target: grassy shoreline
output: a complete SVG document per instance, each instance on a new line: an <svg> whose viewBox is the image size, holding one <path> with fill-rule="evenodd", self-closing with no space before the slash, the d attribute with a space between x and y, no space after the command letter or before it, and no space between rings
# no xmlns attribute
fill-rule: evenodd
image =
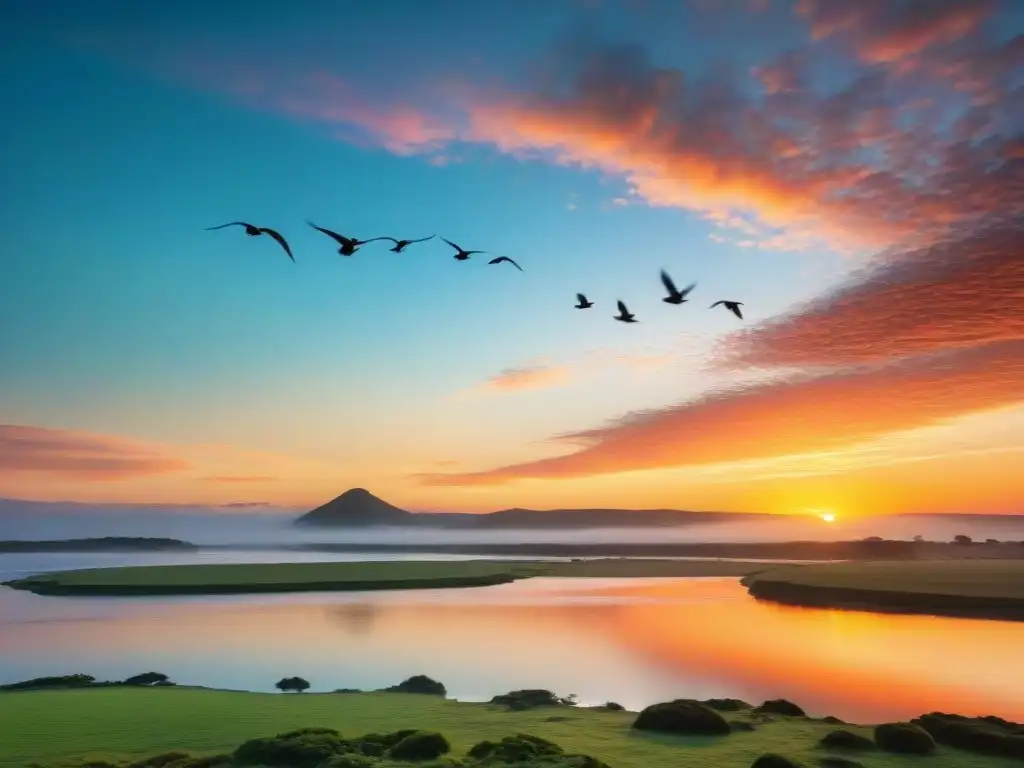
<svg viewBox="0 0 1024 768"><path fill-rule="evenodd" d="M386 561L148 566L76 570L43 574L6 582L6 586L43 595L76 596L145 596L192 595L462 588L492 586L537 576L562 578L739 577L765 567L763 563L740 563L727 561L601 560L560 562L469 560L465 561Z"/></svg>
<svg viewBox="0 0 1024 768"><path fill-rule="evenodd" d="M744 577L741 581L753 597L768 601L794 605L909 614L922 614L1015 621L1024 621L1024 560L944 560L935 561L837 563L772 567Z"/></svg>
<svg viewBox="0 0 1024 768"><path fill-rule="evenodd" d="M838 724L804 716L765 715L751 709L725 713L736 728L724 736L677 736L633 730L636 713L602 708L546 707L517 711L493 704L458 702L438 696L392 693L325 694L281 694L234 692L182 687L157 689L118 688L27 692L0 695L0 766L81 764L85 761L129 761L173 751L185 751L198 756L229 752L245 740L305 727L335 727L348 737L371 732L382 733L408 728L440 732L452 743L453 755L462 756L474 743L525 733L554 741L569 751L591 755L615 768L666 768L683 765L693 768L748 767L763 753L785 754L803 766L819 765L827 752L817 745L821 738L839 727L870 739L870 726ZM1009 768L1020 763L1007 758L983 756L941 746L929 757L895 754L876 749L854 755L863 768L909 768L926 763L933 768Z"/></svg>

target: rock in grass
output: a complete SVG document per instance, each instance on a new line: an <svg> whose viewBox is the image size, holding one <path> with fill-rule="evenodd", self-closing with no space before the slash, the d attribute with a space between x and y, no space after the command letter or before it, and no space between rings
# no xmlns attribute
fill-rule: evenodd
<svg viewBox="0 0 1024 768"><path fill-rule="evenodd" d="M504 737L497 742L487 740L478 743L469 750L468 755L471 759L483 762L514 763L528 763L541 759L549 759L562 756L564 752L560 746L543 738L521 733L513 736Z"/></svg>
<svg viewBox="0 0 1024 768"><path fill-rule="evenodd" d="M752 705L742 700L731 698L713 698L700 702L707 706L718 711L733 712L752 708Z"/></svg>
<svg viewBox="0 0 1024 768"><path fill-rule="evenodd" d="M820 741L820 746L827 749L844 750L869 750L875 748L875 743L868 737L847 730L839 729L831 732L825 735Z"/></svg>
<svg viewBox="0 0 1024 768"><path fill-rule="evenodd" d="M826 756L818 759L818 764L823 768L864 768L862 764L854 760L843 757Z"/></svg>
<svg viewBox="0 0 1024 768"><path fill-rule="evenodd" d="M422 761L433 760L451 751L451 745L442 734L434 732L417 732L406 737L393 746L388 753L391 758L402 761Z"/></svg>
<svg viewBox="0 0 1024 768"><path fill-rule="evenodd" d="M724 735L732 732L728 722L720 713L696 700L680 699L651 705L642 710L633 724L633 729L685 735Z"/></svg>
<svg viewBox="0 0 1024 768"><path fill-rule="evenodd" d="M896 722L877 725L874 732L874 739L879 748L892 753L903 754L928 755L934 753L936 746L935 740L927 731L916 725L904 722Z"/></svg>
<svg viewBox="0 0 1024 768"><path fill-rule="evenodd" d="M794 703L784 699L777 699L773 700L768 700L755 708L754 712L774 714L796 717L802 717L806 716L805 711L800 707Z"/></svg>
<svg viewBox="0 0 1024 768"><path fill-rule="evenodd" d="M613 701L609 701L604 704L604 708L611 711L625 711L625 707L618 703Z"/></svg>
<svg viewBox="0 0 1024 768"><path fill-rule="evenodd" d="M802 768L801 764L791 759L781 755L770 753L758 757L751 766L751 768Z"/></svg>

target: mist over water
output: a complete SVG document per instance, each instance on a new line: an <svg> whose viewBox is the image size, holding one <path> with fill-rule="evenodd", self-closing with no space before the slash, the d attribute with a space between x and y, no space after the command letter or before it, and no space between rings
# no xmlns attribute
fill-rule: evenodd
<svg viewBox="0 0 1024 768"><path fill-rule="evenodd" d="M214 511L206 508L109 508L86 506L49 509L20 508L10 501L0 504L0 539L26 540L116 536L171 537L202 545L273 546L320 543L470 544L475 543L576 543L763 542L805 540L847 540L873 536L908 540L919 534L928 540L946 541L961 533L976 539L1024 540L1024 516L961 516L917 515L849 518L830 523L811 515L767 517L761 520L742 519L708 523L666 528L632 528L476 530L417 527L317 528L294 526L295 512L239 512Z"/></svg>

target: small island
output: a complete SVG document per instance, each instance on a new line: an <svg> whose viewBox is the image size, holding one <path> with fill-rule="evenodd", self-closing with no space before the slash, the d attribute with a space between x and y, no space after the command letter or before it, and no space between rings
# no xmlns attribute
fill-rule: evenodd
<svg viewBox="0 0 1024 768"><path fill-rule="evenodd" d="M138 551L148 552L157 551L197 551L200 547L189 542L172 538L112 536L108 537L84 538L57 540L0 540L0 554L55 552L115 552Z"/></svg>
<svg viewBox="0 0 1024 768"><path fill-rule="evenodd" d="M852 562L770 567L746 576L742 581L752 596L758 599L801 606L1013 620L1024 620L1024 559L962 559L958 560L922 560L902 562Z"/></svg>
<svg viewBox="0 0 1024 768"><path fill-rule="evenodd" d="M93 596L190 595L459 588L491 586L534 577L629 577L742 576L765 566L758 563L727 561L687 561L610 559L560 562L477 560L454 561L369 561L302 563L186 565L119 567L75 570L35 575L7 582L5 586L44 595Z"/></svg>

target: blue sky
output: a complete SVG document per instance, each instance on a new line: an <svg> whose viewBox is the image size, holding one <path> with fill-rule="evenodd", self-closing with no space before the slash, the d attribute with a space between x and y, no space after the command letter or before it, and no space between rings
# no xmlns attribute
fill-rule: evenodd
<svg viewBox="0 0 1024 768"><path fill-rule="evenodd" d="M259 488L199 482L206 459L184 458L185 474L87 479L86 499L155 497L226 501L239 493L298 503L373 480L408 503L463 508L588 495L579 480L563 480L562 491L423 487L409 476L454 465L471 473L565 451L548 437L597 427L629 412L663 409L763 373L708 369L740 321L707 305L724 297L745 301L744 326L757 327L824 293L866 266L865 254L903 245L887 230L868 245L836 238L870 231L880 212L840 209L837 192L807 193L797 218L786 196L814 188L817 160L796 175L742 129L726 137L713 121L666 160L664 143L603 146L622 114L638 108L640 66L623 44L641 45L646 63L676 72L730 130L764 99L752 70L798 49L825 66L808 71L825 92L863 74L865 62L848 53L859 39L814 41L792 3L629 3L309 2L293 3L284 17L277 3L95 3L44 8L26 3L3 11L0 95L16 118L3 123L5 274L0 286L0 422L39 429L136 441L176 455L219 446L262 455ZM378 242L343 260L329 240L305 225L306 218L346 234L416 238L436 233L463 245L517 258L524 273L481 257L458 263L439 239L394 255ZM39 496L62 470L26 459L13 463L5 493ZM864 17L859 40L919 39L920 22ZM204 228L238 218L280 230L293 245L295 265L269 239ZM691 305L663 305L657 273L664 266L682 283L699 282ZM1003 44L1021 15L1006 6L983 19L993 51ZM773 234L792 237L823 222L835 225L808 245L758 247ZM571 112L564 93L573 71L603 56L595 81L579 80ZM504 370L540 371L526 388L494 386ZM611 320L615 299L624 298L642 322L630 327ZM880 64L943 54L943 38ZM909 197L890 206L907 219L933 213ZM551 115L565 121L569 149L551 146ZM83 488L75 469L54 486L68 495ZM586 313L571 309L578 290L598 303ZM911 91L902 81L886 92L890 108ZM423 114L434 134L398 119ZM610 109L589 129L594 98ZM850 155L828 169L835 176L850 169ZM675 109L660 103L659 122L672 120ZM614 107L617 86L627 89L621 110Z"/></svg>

